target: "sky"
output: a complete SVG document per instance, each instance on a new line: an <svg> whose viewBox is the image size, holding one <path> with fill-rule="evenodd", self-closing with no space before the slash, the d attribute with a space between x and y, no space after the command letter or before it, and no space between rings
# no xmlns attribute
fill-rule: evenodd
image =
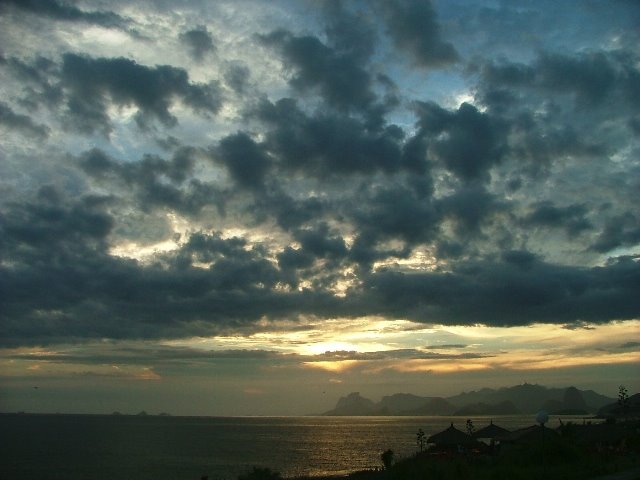
<svg viewBox="0 0 640 480"><path fill-rule="evenodd" d="M640 4L630 0L526 0L216 1L192 0L122 1L6 0L0 3L0 411L103 413L165 412L188 415L299 415L330 410L339 397L355 391L375 400L399 391L434 397L525 383L592 389L615 398L621 383L633 394L640 388Z"/></svg>

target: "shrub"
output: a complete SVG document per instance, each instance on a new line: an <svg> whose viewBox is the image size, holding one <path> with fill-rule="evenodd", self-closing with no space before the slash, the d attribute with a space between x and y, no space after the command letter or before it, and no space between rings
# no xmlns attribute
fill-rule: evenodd
<svg viewBox="0 0 640 480"><path fill-rule="evenodd" d="M381 454L381 459L385 470L389 470L391 467L393 463L394 453L391 449L388 449Z"/></svg>
<svg viewBox="0 0 640 480"><path fill-rule="evenodd" d="M278 472L272 472L269 468L265 468L253 467L252 471L248 473L238 476L238 480L282 480L282 478Z"/></svg>

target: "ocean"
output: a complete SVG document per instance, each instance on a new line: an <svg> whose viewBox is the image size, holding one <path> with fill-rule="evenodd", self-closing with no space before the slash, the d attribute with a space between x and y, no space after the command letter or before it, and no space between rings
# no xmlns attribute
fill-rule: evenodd
<svg viewBox="0 0 640 480"><path fill-rule="evenodd" d="M421 428L428 436L449 426L451 422L464 432L467 417L193 417L82 415L36 415L0 414L0 480L199 480L206 475L210 480L223 479L232 480L256 467L266 467L286 477L347 474L352 471L380 467L380 453L391 448L398 459L416 453L416 432ZM535 424L532 414L516 416L493 416L493 422L510 430ZM475 428L481 428L489 423L490 417L472 417ZM553 418L548 426L555 426L558 422Z"/></svg>

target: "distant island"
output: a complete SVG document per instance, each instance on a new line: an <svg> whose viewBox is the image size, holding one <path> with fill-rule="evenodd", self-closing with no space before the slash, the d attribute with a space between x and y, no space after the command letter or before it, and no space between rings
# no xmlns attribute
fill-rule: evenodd
<svg viewBox="0 0 640 480"><path fill-rule="evenodd" d="M321 414L327 416L376 416L463 415L501 415L534 413L543 410L556 415L587 415L596 413L600 410L616 402L616 399L602 395L591 390L580 390L573 386L565 388L550 388L539 385L524 383L525 384L496 389L486 388L477 391L465 392L449 397L427 397L404 393L398 393L384 397L377 403L354 392L338 400L334 408Z"/></svg>
<svg viewBox="0 0 640 480"><path fill-rule="evenodd" d="M144 410L141 411L135 414L135 416L145 417L148 416L157 416L166 417L171 416L171 414L166 412L161 412L156 415L157 414L150 414L148 413ZM119 411L113 411L111 415L114 416L120 416L127 415L129 414L124 414Z"/></svg>

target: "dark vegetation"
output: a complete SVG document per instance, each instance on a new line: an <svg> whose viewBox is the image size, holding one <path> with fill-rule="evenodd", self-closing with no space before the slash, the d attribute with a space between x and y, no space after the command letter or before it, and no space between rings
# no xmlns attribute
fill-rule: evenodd
<svg viewBox="0 0 640 480"><path fill-rule="evenodd" d="M279 473L273 471L268 468L263 468L253 467L252 471L246 474L240 475L237 480L281 480L282 478Z"/></svg>
<svg viewBox="0 0 640 480"><path fill-rule="evenodd" d="M347 477L352 480L422 479L447 480L531 480L536 479L583 480L640 468L640 421L618 423L617 432L626 431L629 435L609 436L615 429L611 423L603 425L602 440L590 436L589 426L566 424L558 429L558 435L548 435L544 440L509 444L504 444L493 452L468 449L460 451L431 449L399 462L381 471L355 472ZM603 431L611 426L608 432ZM637 474L640 479L640 470Z"/></svg>
<svg viewBox="0 0 640 480"><path fill-rule="evenodd" d="M640 467L638 438L623 451L606 450L601 452L579 445L571 437L559 436L544 442L514 445L494 455L472 453L462 454L441 454L431 451L420 453L411 458L398 462L388 470L375 472L357 472L348 477L353 480L418 479L462 480L466 479L481 480L518 480L541 479L583 480Z"/></svg>

